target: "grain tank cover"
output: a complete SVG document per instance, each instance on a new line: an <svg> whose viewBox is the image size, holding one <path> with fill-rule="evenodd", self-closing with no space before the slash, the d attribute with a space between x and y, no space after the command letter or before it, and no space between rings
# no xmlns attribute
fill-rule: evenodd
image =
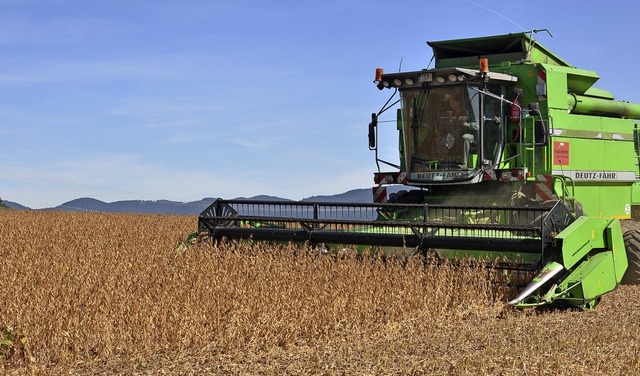
<svg viewBox="0 0 640 376"><path fill-rule="evenodd" d="M443 68L457 66L469 66L478 65L478 57L488 57L491 63L506 61L514 62L525 61L535 63L543 63L568 67L574 67L531 38L528 32L494 36L433 42L427 42L433 51L436 62L436 68Z"/></svg>

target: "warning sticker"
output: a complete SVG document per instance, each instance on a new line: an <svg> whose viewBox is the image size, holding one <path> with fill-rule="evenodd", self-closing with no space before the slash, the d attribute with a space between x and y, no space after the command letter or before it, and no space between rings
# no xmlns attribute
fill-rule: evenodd
<svg viewBox="0 0 640 376"><path fill-rule="evenodd" d="M569 142L563 141L554 141L553 146L553 165L559 165L564 166L569 165L570 156L569 149Z"/></svg>

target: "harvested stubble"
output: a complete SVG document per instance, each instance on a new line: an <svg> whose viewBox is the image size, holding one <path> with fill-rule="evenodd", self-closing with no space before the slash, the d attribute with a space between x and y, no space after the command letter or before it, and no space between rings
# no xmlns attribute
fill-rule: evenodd
<svg viewBox="0 0 640 376"><path fill-rule="evenodd" d="M177 254L173 247L197 224L194 217L84 213L1 211L0 216L0 327L4 344L0 346L0 372L19 374L27 372L60 374L132 373L235 374L241 373L316 374L579 374L596 371L600 374L631 374L639 363L640 343L635 338L640 326L638 292L636 287L622 287L591 312L566 311L522 312L510 309L505 303L509 290L497 280L499 273L482 268L425 265L418 259L403 262L372 257L358 258L347 252L333 257L312 249L245 243L211 246L204 243Z"/></svg>

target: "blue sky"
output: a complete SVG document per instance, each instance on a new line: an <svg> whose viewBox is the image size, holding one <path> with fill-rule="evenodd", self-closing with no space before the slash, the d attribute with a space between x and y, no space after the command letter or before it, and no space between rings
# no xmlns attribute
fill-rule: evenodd
<svg viewBox="0 0 640 376"><path fill-rule="evenodd" d="M639 3L635 1L590 2L578 1L538 1L534 2L466 0L440 1L313 1L75 0L0 0L0 198L36 208L50 207L78 197L93 197L107 202L130 199L192 201L207 197L232 197L266 194L295 199L371 186L375 169L374 155L367 148L367 126L371 114L382 106L391 92L377 90L372 82L376 66L391 70L414 70L425 68L432 54L425 42L549 28L554 37L538 32L537 40L575 66L596 71L602 77L596 86L613 92L617 99L640 103L637 41L640 34ZM393 123L383 123L381 157L397 162Z"/></svg>

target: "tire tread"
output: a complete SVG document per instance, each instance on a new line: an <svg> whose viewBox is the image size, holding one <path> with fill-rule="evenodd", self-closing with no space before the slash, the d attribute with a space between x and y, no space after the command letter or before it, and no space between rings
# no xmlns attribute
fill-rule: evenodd
<svg viewBox="0 0 640 376"><path fill-rule="evenodd" d="M628 262L628 268L620 283L624 284L635 285L640 285L640 230L630 230L625 232L623 236Z"/></svg>

